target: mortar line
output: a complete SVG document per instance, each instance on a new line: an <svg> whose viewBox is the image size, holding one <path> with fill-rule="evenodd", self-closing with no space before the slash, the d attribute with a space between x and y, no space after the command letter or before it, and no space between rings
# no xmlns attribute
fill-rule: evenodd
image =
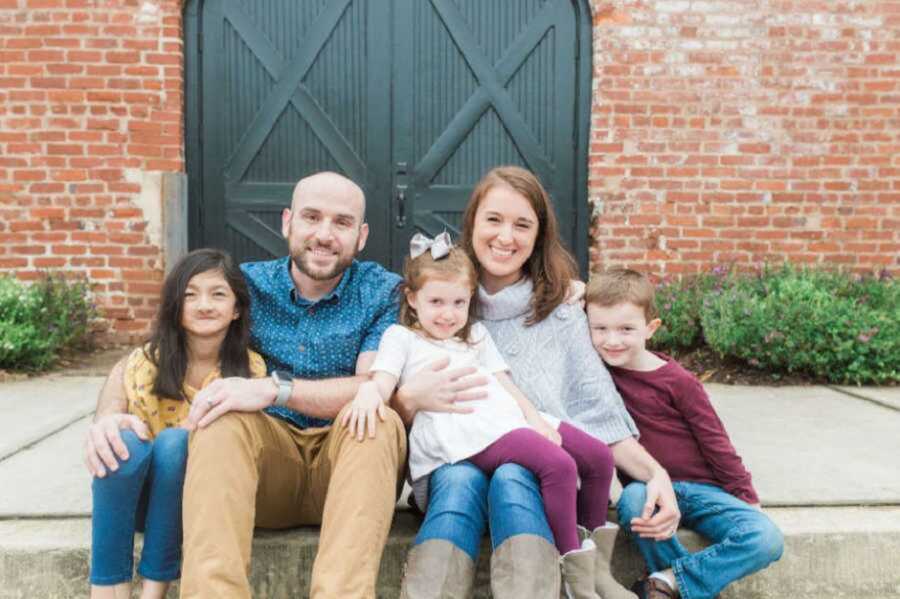
<svg viewBox="0 0 900 599"><path fill-rule="evenodd" d="M895 411L900 412L900 407L891 404L878 399L870 397L831 385L823 385L827 388L837 392L857 399L862 400L881 407Z"/></svg>

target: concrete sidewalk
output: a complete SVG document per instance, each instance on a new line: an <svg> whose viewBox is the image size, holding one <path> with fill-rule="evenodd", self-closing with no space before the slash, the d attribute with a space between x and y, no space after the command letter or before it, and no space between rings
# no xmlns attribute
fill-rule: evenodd
<svg viewBox="0 0 900 599"><path fill-rule="evenodd" d="M900 448L900 388L740 387L708 384L707 389L738 450L751 471L764 506L787 535L786 558L762 574L742 582L722 597L900 597L900 469L896 461ZM82 444L102 377L57 375L0 385L0 403L5 417L0 422L0 581L0 597L85 597L89 545L90 479L81 461ZM299 529L283 533L261 533L255 543L254 581L258 597L302 596L315 546L316 530ZM395 597L403 561L418 522L411 514L399 514L382 569L379 596ZM641 563L635 551L623 539L615 570L626 581L637 575ZM686 532L682 537L693 546L702 541ZM478 593L488 593L483 579ZM480 577L488 575L482 563Z"/></svg>

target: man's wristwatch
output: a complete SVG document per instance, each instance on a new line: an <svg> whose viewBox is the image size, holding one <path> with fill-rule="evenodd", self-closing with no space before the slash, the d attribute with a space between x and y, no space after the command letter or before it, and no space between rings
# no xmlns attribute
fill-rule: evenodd
<svg viewBox="0 0 900 599"><path fill-rule="evenodd" d="M274 370L270 376L277 387L277 394L272 406L282 407L286 406L291 396L293 383L293 379L290 372L278 370Z"/></svg>

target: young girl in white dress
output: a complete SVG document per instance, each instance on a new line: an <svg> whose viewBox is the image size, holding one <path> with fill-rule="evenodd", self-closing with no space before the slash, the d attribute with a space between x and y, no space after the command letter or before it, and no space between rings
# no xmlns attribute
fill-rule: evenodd
<svg viewBox="0 0 900 599"><path fill-rule="evenodd" d="M355 414L369 413L369 427L375 423L372 417L391 396L396 386L437 360L450 356L449 368L475 367L488 381L485 399L466 402L471 413L434 412L420 411L415 416L409 438L409 468L417 505L426 508L428 475L442 465L467 460L489 475L504 463L516 463L532 471L538 477L547 517L562 559L563 577L568 595L574 598L599 599L594 590L594 546L591 540L579 541L578 522L591 531L605 523L609 490L613 466L611 451L605 444L571 425L541 415L512 381L507 366L483 324L473 322L473 296L477 287L477 270L462 249L453 246L445 232L432 241L417 233L411 244L411 257L405 262L400 324L391 326L383 335L369 381L362 385L342 423L360 431ZM576 487L581 477L581 491Z"/></svg>

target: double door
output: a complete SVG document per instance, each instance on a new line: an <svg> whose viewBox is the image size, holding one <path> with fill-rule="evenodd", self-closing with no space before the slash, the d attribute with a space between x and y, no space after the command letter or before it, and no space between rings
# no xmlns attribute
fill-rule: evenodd
<svg viewBox="0 0 900 599"><path fill-rule="evenodd" d="M569 0L275 0L196 0L186 7L188 151L192 247L213 246L227 249L240 261L267 259L287 253L280 229L280 213L290 202L293 185L303 176L326 169L343 173L364 187L371 234L364 256L398 271L413 233L420 231L432 236L446 229L457 236L463 208L475 183L491 166L516 163L535 172L553 197L565 239L584 263L587 231L585 167L586 59L582 8Z"/></svg>

